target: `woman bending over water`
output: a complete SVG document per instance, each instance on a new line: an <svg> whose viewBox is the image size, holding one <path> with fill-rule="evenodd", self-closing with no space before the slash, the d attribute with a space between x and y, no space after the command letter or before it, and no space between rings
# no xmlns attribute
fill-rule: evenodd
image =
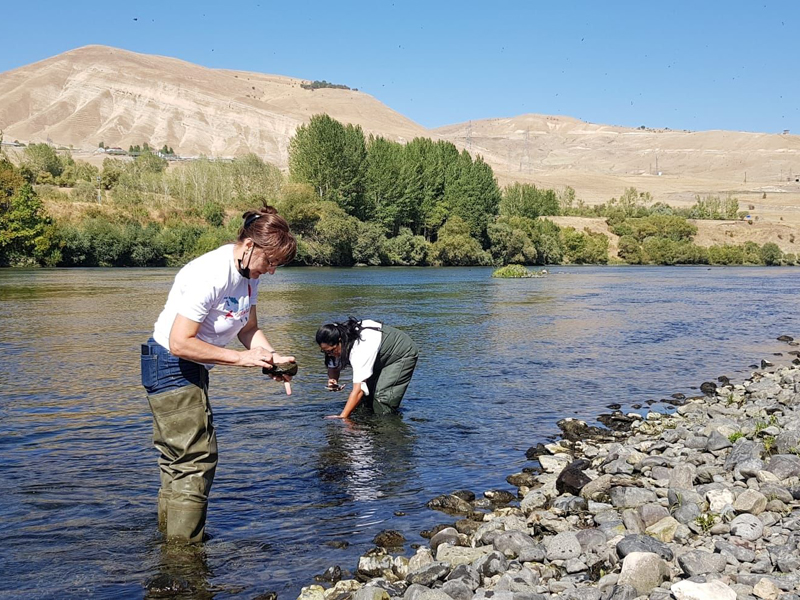
<svg viewBox="0 0 800 600"><path fill-rule="evenodd" d="M418 357L418 347L407 334L392 327L373 320L357 320L351 317L344 323L331 323L321 326L316 333L316 341L325 355L328 369L328 388L337 389L341 370L349 364L353 371L353 388L341 413L328 418L347 418L362 401L366 401L375 414L386 414L396 411L412 378Z"/></svg>

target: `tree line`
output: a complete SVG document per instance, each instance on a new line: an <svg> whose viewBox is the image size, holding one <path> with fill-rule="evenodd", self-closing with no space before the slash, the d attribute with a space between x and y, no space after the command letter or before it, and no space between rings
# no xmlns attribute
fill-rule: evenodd
<svg viewBox="0 0 800 600"><path fill-rule="evenodd" d="M696 230L688 218L740 218L736 198L698 197L692 207L680 209L653 202L651 197L632 188L599 206L585 206L570 187L559 191L518 183L500 188L489 165L448 142L419 138L403 144L364 134L359 126L344 125L325 115L318 115L299 128L289 144L289 175L251 154L226 163L203 159L171 166L147 147L133 160L104 159L102 170L59 153L44 143L27 146L18 166L0 155L0 265L105 266L148 266L179 265L235 237L242 211L265 202L276 206L298 237L296 264L337 266L364 265L407 265L604 264L617 259L609 256L609 238L603 234L557 226L547 216L572 215L605 217L611 231L619 236L619 259L633 264L793 264L797 257L782 254L776 244L699 248L691 242Z"/></svg>

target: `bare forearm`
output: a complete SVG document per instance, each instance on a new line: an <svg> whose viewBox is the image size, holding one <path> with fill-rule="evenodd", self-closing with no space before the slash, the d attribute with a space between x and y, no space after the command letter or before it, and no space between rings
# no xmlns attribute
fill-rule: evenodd
<svg viewBox="0 0 800 600"><path fill-rule="evenodd" d="M349 396L346 404L339 416L342 418L347 418L358 405L363 398L364 394L359 384L354 384L354 388L351 392Z"/></svg>
<svg viewBox="0 0 800 600"><path fill-rule="evenodd" d="M240 363L241 357L241 353L236 350L218 347L203 341L195 337L191 337L180 339L170 337L170 352L177 357L200 363L227 365L236 365Z"/></svg>

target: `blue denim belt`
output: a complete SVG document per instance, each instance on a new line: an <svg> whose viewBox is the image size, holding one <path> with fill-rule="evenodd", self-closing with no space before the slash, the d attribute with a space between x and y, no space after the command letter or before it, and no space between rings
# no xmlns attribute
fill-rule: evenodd
<svg viewBox="0 0 800 600"><path fill-rule="evenodd" d="M142 384L150 395L189 385L195 385L207 389L209 381L208 369L203 365L176 357L152 338L145 343L141 345L141 378Z"/></svg>

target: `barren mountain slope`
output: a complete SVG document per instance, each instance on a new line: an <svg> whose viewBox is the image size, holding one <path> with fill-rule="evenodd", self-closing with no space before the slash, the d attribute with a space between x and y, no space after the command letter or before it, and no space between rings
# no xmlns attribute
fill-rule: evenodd
<svg viewBox="0 0 800 600"><path fill-rule="evenodd" d="M501 182L526 181L547 187L574 186L580 198L592 203L605 201L620 194L627 185L653 193L655 199L676 204L693 203L695 194L732 192L747 202L769 205L779 211L784 206L796 206L800 200L800 184L794 181L800 174L800 136L794 135L715 131L693 132L658 129L635 129L587 123L574 118L528 114L510 118L474 121L438 128L434 132L475 154L481 154L495 170ZM765 191L771 197L771 204L760 202Z"/></svg>
<svg viewBox="0 0 800 600"><path fill-rule="evenodd" d="M101 140L108 146L124 147L145 142L159 146L166 143L183 155L233 156L253 152L273 163L286 166L288 143L297 126L316 114L324 112L342 122L361 125L367 133L378 133L390 139L405 141L427 134L425 129L364 93L337 89L305 90L300 85L304 80L274 75L211 69L171 58L147 55L101 46L87 46L43 61L0 74L0 129L4 130L6 140L37 142L49 139L58 144L94 149Z"/></svg>

